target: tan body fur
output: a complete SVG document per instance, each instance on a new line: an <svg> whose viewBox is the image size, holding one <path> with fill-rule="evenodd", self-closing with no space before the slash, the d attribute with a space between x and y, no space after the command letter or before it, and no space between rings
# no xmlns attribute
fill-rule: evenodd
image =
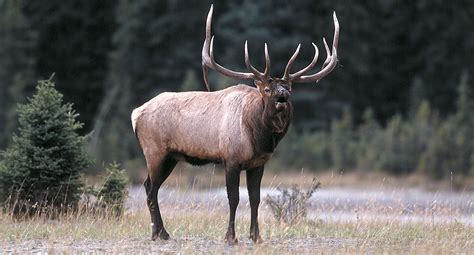
<svg viewBox="0 0 474 255"><path fill-rule="evenodd" d="M132 112L132 123L147 161L155 157L160 157L164 154L171 154L176 160L185 160L184 155L190 157L216 163L237 162L245 169L260 166L266 163L270 157L276 144L284 134L288 127L289 122L274 124L273 130L281 132L267 135L267 136L275 136L275 140L270 147L262 145L260 141L254 141L255 136L260 136L264 122L262 118L264 109L264 103L257 89L244 85L238 85L214 92L189 92L173 93L167 92L160 94ZM286 111L275 113L281 115L290 113Z"/></svg>

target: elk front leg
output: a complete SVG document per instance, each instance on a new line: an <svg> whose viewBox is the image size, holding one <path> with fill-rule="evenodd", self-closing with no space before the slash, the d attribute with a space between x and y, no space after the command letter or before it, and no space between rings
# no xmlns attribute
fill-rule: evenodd
<svg viewBox="0 0 474 255"><path fill-rule="evenodd" d="M152 224L152 240L156 240L159 239L164 240L168 240L170 237L166 230L165 230L159 207L157 198L159 189L163 183L172 171L175 166L177 162L170 157L166 157L163 161L154 165L149 163L149 173L147 178L144 184L147 195L147 203L150 213Z"/></svg>
<svg viewBox="0 0 474 255"><path fill-rule="evenodd" d="M250 238L253 242L261 244L262 240L259 234L258 217L258 209L260 201L260 190L262 175L263 177L264 168L263 166L255 168L246 170L247 183L247 187L249 195L249 199L251 210Z"/></svg>
<svg viewBox="0 0 474 255"><path fill-rule="evenodd" d="M240 173L240 169L236 167L230 168L226 167L226 182L227 192L229 203L229 207L230 211L229 216L229 222L228 229L226 234L225 239L228 245L233 245L239 243L235 235L235 219L236 211L239 201L239 193Z"/></svg>

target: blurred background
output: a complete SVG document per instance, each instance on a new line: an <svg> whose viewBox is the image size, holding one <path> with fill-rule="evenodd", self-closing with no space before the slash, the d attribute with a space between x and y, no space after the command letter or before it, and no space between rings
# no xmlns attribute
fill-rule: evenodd
<svg viewBox="0 0 474 255"><path fill-rule="evenodd" d="M341 26L338 65L332 73L318 84L295 84L291 98L295 117L290 132L280 144L267 169L274 171L304 170L317 172L326 170L367 173L374 172L400 176L415 175L437 180L447 180L461 184L474 175L474 54L474 1L408 0L345 1L323 0L285 1L281 0L231 1L215 0L213 26L216 60L225 66L237 70L245 70L243 48L245 40L249 40L251 59L257 67L263 67L263 43L268 42L274 76L281 76L288 60L298 44L302 42L302 50L293 70L306 66L313 56L312 41L323 51L322 36L332 43L333 27L332 12L336 11ZM143 173L144 161L131 128L130 115L133 109L163 91L205 90L201 72L201 48L204 40L205 20L211 1L184 0L58 1L0 0L0 151L7 147L17 129L16 107L33 94L37 80L46 79L54 72L56 87L74 107L84 125L83 134L90 134L89 152L96 160L96 166L88 171L91 175L98 173L105 162L119 161L132 173L139 171ZM224 88L237 82L211 72L212 90Z"/></svg>

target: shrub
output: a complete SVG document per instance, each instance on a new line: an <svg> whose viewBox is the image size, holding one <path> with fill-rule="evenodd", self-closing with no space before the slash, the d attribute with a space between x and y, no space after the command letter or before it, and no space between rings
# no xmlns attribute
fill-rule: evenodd
<svg viewBox="0 0 474 255"><path fill-rule="evenodd" d="M54 87L54 83L50 80L39 81L35 94L26 104L18 106L19 122L19 134L13 136L12 144L2 155L0 166L0 202L9 207L12 214L43 212L60 212L76 205L79 200L83 183L80 177L83 172L91 163L83 148L87 139L76 132L84 125L76 120L77 116L70 103L63 104L63 96ZM46 211L45 208L52 209Z"/></svg>
<svg viewBox="0 0 474 255"><path fill-rule="evenodd" d="M116 216L121 216L123 213L124 207L128 193L126 188L127 182L127 178L124 170L119 168L121 166L115 162L110 164L106 169L107 175L104 182L101 187L97 193L98 205L104 212L109 212Z"/></svg>
<svg viewBox="0 0 474 255"><path fill-rule="evenodd" d="M267 195L265 202L269 205L272 212L276 220L280 222L283 222L291 226L292 225L306 218L308 206L308 201L316 190L320 187L320 182L316 181L314 178L310 189L305 192L300 189L296 186L290 189L283 189L277 188L281 195L273 196Z"/></svg>
<svg viewBox="0 0 474 255"><path fill-rule="evenodd" d="M332 165L339 170L346 169L353 169L355 165L356 160L355 158L356 140L354 136L354 132L352 130L352 117L349 110L345 110L345 111L341 119L333 121L331 126L330 141L330 150L332 162Z"/></svg>
<svg viewBox="0 0 474 255"><path fill-rule="evenodd" d="M420 163L419 168L422 172L426 173L433 178L438 179L450 176L454 174L462 176L466 176L472 174L474 153L474 127L474 93L468 84L468 77L465 72L461 77L461 81L458 89L457 112L442 123L442 125L437 129L433 140L424 154Z"/></svg>
<svg viewBox="0 0 474 255"><path fill-rule="evenodd" d="M287 135L277 148L274 158L270 163L281 170L284 170L288 168L305 168L313 170L319 170L326 169L331 165L330 156L329 140L326 132L317 132L311 133L307 132L298 134L291 128Z"/></svg>
<svg viewBox="0 0 474 255"><path fill-rule="evenodd" d="M357 132L356 152L355 154L356 156L357 168L362 170L366 172L372 170L377 161L380 156L379 154L382 146L381 139L382 135L381 128L374 118L374 114L371 109L367 109L363 115L363 120L362 124L358 127Z"/></svg>

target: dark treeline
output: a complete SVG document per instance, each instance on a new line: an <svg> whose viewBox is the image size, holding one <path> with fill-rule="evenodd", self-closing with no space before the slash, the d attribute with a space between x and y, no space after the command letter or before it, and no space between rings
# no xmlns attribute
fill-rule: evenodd
<svg viewBox="0 0 474 255"><path fill-rule="evenodd" d="M296 110L292 136L297 140L308 134L331 135L339 124L336 120L351 115L349 127L354 133L366 125L368 108L375 126L387 133L396 119L407 125L424 102L437 119L438 127L459 115L459 95L457 91L463 79L467 90L472 89L474 40L474 1L410 1L406 0L350 1L308 0L294 1L272 0L252 1L248 0L232 1L216 0L214 13L215 55L219 62L234 69L244 70L243 43L248 38L252 59L257 66L263 66L263 42L269 43L273 75L281 75L288 60L299 42L304 46L294 70L307 64L313 55L311 42L315 42L324 56L322 37L326 36L331 42L333 31L331 12L336 11L341 27L339 50L339 64L332 74L319 84L296 84L292 98ZM201 49L204 37L205 20L211 1L167 1L139 0L104 1L54 0L46 1L0 0L0 150L7 146L17 126L15 110L17 102L24 102L32 93L36 80L47 78L54 72L57 88L80 114L79 120L85 123L83 134L92 132L90 146L99 161L126 161L139 156L129 117L132 109L162 91L205 90L201 75ZM214 90L236 83L212 72L211 83ZM340 165L335 161L320 167L357 167L355 163ZM421 168L414 164L390 172L401 173ZM472 140L466 140L467 147L467 154L472 153ZM373 168L391 168L381 164L368 164ZM320 141L314 137L314 144L306 145L315 147ZM469 96L465 99L471 103L474 99Z"/></svg>

